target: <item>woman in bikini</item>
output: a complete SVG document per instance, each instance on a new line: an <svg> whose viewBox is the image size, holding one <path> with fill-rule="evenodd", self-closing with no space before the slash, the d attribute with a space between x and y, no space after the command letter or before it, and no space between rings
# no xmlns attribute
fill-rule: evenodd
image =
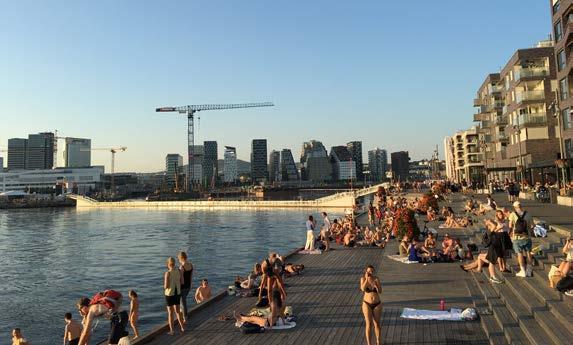
<svg viewBox="0 0 573 345"><path fill-rule="evenodd" d="M376 338L376 344L381 345L381 324L382 306L380 298L381 290L381 286L379 278L374 275L374 267L370 265L366 267L364 275L360 281L360 289L364 294L362 306L362 309L366 324L365 331L367 345L371 345L371 330L373 324Z"/></svg>

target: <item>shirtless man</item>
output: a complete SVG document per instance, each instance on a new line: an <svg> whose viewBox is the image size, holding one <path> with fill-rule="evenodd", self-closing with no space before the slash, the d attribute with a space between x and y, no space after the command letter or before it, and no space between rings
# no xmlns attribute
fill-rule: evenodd
<svg viewBox="0 0 573 345"><path fill-rule="evenodd" d="M210 299L212 294L210 286L208 284L208 280L206 279L202 279L200 287L197 288L195 295L195 299L198 304L199 304L206 300Z"/></svg>
<svg viewBox="0 0 573 345"><path fill-rule="evenodd" d="M72 319L72 313L66 313L64 317L65 323L66 323L64 335L64 345L68 344L71 345L77 345L79 342L82 330L82 328L80 324Z"/></svg>
<svg viewBox="0 0 573 345"><path fill-rule="evenodd" d="M121 338L127 335L125 331L128 321L128 315L126 311L119 312L122 300L122 294L114 290L108 290L96 294L91 300L85 297L79 299L77 306L80 313L83 317L83 328L78 345L87 345L89 342L94 321L97 317L105 317L110 319L111 324L109 336L108 340L108 344L117 344Z"/></svg>

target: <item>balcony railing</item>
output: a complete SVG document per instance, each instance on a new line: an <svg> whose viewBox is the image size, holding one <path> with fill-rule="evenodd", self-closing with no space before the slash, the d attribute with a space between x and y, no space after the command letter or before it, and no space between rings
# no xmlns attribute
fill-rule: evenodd
<svg viewBox="0 0 573 345"><path fill-rule="evenodd" d="M520 80L523 78L529 78L544 77L549 75L549 67L538 67L520 68L516 69L515 74L515 78L516 80Z"/></svg>
<svg viewBox="0 0 573 345"><path fill-rule="evenodd" d="M518 92L516 95L516 99L517 103L519 103L527 101L544 101L545 99L545 91L543 90L537 90L533 91L526 91Z"/></svg>
<svg viewBox="0 0 573 345"><path fill-rule="evenodd" d="M507 141L508 139L508 137L506 133L504 132L498 132L496 135L496 140L499 141Z"/></svg>
<svg viewBox="0 0 573 345"><path fill-rule="evenodd" d="M506 125L508 124L508 120L506 116L498 116L496 117L495 117L493 122L495 126L499 126Z"/></svg>
<svg viewBox="0 0 573 345"><path fill-rule="evenodd" d="M547 122L547 117L546 113L538 113L534 114L520 114L518 117L518 122L520 126L529 125L545 125Z"/></svg>
<svg viewBox="0 0 573 345"><path fill-rule="evenodd" d="M491 96L494 93L498 93L502 92L502 88L503 89L501 85L490 85L488 89L488 92Z"/></svg>
<svg viewBox="0 0 573 345"><path fill-rule="evenodd" d="M482 105L481 103L481 99L479 98L475 98L473 102L473 106L476 107L478 107Z"/></svg>

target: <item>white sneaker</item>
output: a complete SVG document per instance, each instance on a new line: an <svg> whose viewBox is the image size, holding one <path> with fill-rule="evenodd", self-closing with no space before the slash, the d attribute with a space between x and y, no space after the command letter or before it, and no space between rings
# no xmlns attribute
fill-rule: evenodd
<svg viewBox="0 0 573 345"><path fill-rule="evenodd" d="M526 277L532 277L533 275L533 267L531 265L527 265L525 273L526 273Z"/></svg>
<svg viewBox="0 0 573 345"><path fill-rule="evenodd" d="M514 276L519 277L525 278L526 276L526 271L522 269L520 269L520 271Z"/></svg>
<svg viewBox="0 0 573 345"><path fill-rule="evenodd" d="M573 297L573 290L569 290L564 293L566 296Z"/></svg>

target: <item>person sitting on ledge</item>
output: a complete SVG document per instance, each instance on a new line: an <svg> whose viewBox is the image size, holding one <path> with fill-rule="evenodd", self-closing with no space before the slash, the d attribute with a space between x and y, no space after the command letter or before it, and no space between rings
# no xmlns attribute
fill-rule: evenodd
<svg viewBox="0 0 573 345"><path fill-rule="evenodd" d="M481 203L478 210L476 210L475 214L478 215L485 215L487 211L488 212L497 209L497 205L495 201L496 200L493 200L492 196L488 194L486 203Z"/></svg>
<svg viewBox="0 0 573 345"><path fill-rule="evenodd" d="M211 298L212 294L211 289L206 278L201 281L201 285L197 288L195 295L195 299L197 303L198 304L199 304Z"/></svg>
<svg viewBox="0 0 573 345"><path fill-rule="evenodd" d="M235 286L239 287L243 289L249 290L258 288L260 284L260 278L262 275L262 271L260 263L256 263L254 267L252 272L245 278L239 277L237 277Z"/></svg>
<svg viewBox="0 0 573 345"><path fill-rule="evenodd" d="M352 230L348 230L348 232L344 235L343 242L344 246L350 247L354 247L356 242L355 243L356 235L353 234Z"/></svg>

